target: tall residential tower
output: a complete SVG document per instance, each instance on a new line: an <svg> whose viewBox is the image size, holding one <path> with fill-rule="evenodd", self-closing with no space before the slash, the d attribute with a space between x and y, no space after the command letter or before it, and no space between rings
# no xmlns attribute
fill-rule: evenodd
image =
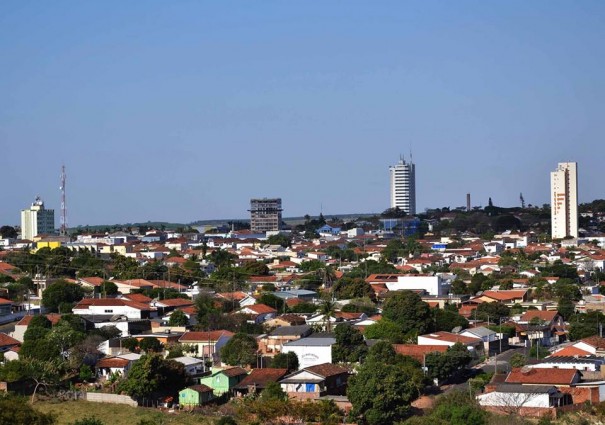
<svg viewBox="0 0 605 425"><path fill-rule="evenodd" d="M45 234L55 234L55 229L54 210L45 209L43 200L38 196L29 209L25 209L21 211L21 238L23 239L32 240L35 236Z"/></svg>
<svg viewBox="0 0 605 425"><path fill-rule="evenodd" d="M250 210L251 216L251 232L261 233L269 231L278 231L281 229L282 217L282 203L281 198L264 198L260 199L250 199L251 206Z"/></svg>
<svg viewBox="0 0 605 425"><path fill-rule="evenodd" d="M393 208L397 207L403 210L409 215L414 215L416 211L415 173L415 165L411 160L407 163L401 155L398 164L389 167L390 175L390 207Z"/></svg>
<svg viewBox="0 0 605 425"><path fill-rule="evenodd" d="M578 202L577 193L578 189L577 180L577 162L566 162L564 163L559 163L557 169L551 173L551 213L552 235L552 239L561 239L567 237L578 238Z"/></svg>

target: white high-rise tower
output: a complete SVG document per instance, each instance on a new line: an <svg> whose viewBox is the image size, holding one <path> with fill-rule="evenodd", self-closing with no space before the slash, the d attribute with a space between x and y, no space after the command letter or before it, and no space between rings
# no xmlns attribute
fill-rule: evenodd
<svg viewBox="0 0 605 425"><path fill-rule="evenodd" d="M55 234L54 219L54 210L49 209L45 209L44 204L40 197L36 197L34 202L29 209L25 209L21 211L21 238L23 239L32 240L34 236L45 234Z"/></svg>
<svg viewBox="0 0 605 425"><path fill-rule="evenodd" d="M399 162L395 165L389 167L390 175L390 204L391 208L397 207L403 210L409 215L414 215L416 212L415 175L415 165L411 160L407 163L401 155Z"/></svg>
<svg viewBox="0 0 605 425"><path fill-rule="evenodd" d="M577 193L578 189L577 182L577 162L567 162L565 163L559 163L556 171L551 172L551 213L552 239L561 239L569 236L576 238L578 237L578 202Z"/></svg>

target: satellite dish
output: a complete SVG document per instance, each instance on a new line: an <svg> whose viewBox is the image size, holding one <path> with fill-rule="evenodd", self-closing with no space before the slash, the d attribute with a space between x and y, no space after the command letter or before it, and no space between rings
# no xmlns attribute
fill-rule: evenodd
<svg viewBox="0 0 605 425"><path fill-rule="evenodd" d="M521 373L525 375L529 374L532 370L532 368L528 366L523 366L521 369Z"/></svg>
<svg viewBox="0 0 605 425"><path fill-rule="evenodd" d="M456 326L456 327L452 329L452 333L460 333L462 331L462 327L460 326Z"/></svg>

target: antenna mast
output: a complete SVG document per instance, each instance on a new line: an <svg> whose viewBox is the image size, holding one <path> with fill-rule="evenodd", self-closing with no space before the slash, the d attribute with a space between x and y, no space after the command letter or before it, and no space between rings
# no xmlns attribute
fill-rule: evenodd
<svg viewBox="0 0 605 425"><path fill-rule="evenodd" d="M61 175L61 184L60 188L61 192L61 219L60 236L67 236L67 219L66 198L66 194L65 190L66 178L65 167L63 164Z"/></svg>

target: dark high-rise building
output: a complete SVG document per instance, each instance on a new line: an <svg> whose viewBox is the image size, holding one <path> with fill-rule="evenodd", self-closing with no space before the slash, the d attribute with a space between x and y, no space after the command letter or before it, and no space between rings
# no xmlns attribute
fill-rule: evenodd
<svg viewBox="0 0 605 425"><path fill-rule="evenodd" d="M260 199L250 199L251 206L250 210L251 216L251 232L260 233L271 231L278 231L281 229L282 217L282 203L281 198L264 198Z"/></svg>

